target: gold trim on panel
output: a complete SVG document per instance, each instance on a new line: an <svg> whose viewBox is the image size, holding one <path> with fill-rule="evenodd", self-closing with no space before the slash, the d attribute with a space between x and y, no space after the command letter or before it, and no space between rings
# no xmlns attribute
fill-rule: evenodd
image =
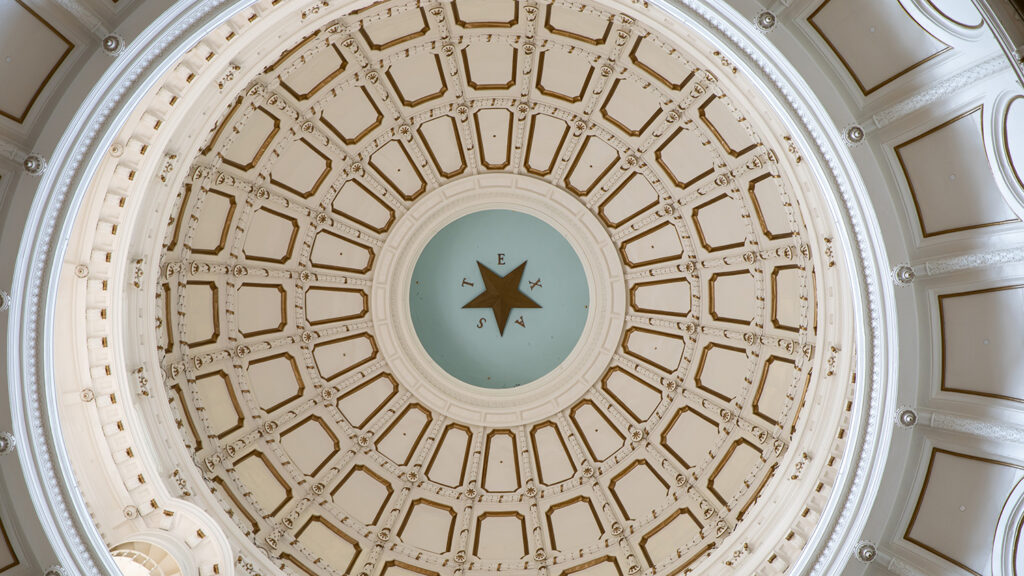
<svg viewBox="0 0 1024 576"><path fill-rule="evenodd" d="M365 86L359 86L363 93L366 99L371 105L377 115L376 120L358 134L352 138L348 138L342 134L340 130L324 117L323 111L321 110L319 119L328 129L331 132L347 145L355 145L383 123L384 116L376 102Z"/></svg>
<svg viewBox="0 0 1024 576"><path fill-rule="evenodd" d="M584 563L567 569L561 572L560 576L567 576L590 568L603 563L611 563L619 576L624 576L618 563L618 559L612 555L607 555L602 557L596 558Z"/></svg>
<svg viewBox="0 0 1024 576"><path fill-rule="evenodd" d="M260 459L264 465L281 487L285 488L285 496L275 509L269 512L266 516L274 516L281 511L292 498L293 494L292 488L289 484L263 452L257 449L252 451L238 459L232 464L232 468L236 468L241 463L253 457Z"/></svg>
<svg viewBox="0 0 1024 576"><path fill-rule="evenodd" d="M969 25L953 18L940 9L932 0L924 0L933 10L947 20L957 25L967 29L976 30L982 28L984 25L984 20L978 13L981 20L977 25Z"/></svg>
<svg viewBox="0 0 1024 576"><path fill-rule="evenodd" d="M657 285L679 283L686 283L692 294L692 287L688 279L684 277L678 278L671 278L646 282L639 282L630 287L629 293L630 301L630 306L634 311L648 313L678 317L688 317L690 312L682 313L651 308L646 308L639 306L636 302L636 295L639 290L644 287ZM692 309L692 295L691 297L691 311Z"/></svg>
<svg viewBox="0 0 1024 576"><path fill-rule="evenodd" d="M708 252L710 253L743 247L746 243L746 238L739 242L721 245L713 247L707 240L699 220L699 212L703 209L722 200L731 198L728 194L723 193L697 206L692 210L691 217L695 227L700 245Z"/></svg>
<svg viewBox="0 0 1024 576"><path fill-rule="evenodd" d="M620 450L625 443L625 437L606 414L591 399L583 399L577 403L571 408L569 416L576 428L586 448L592 459L596 462L602 462L613 455ZM591 445L585 432L583 427L576 418L576 413L585 405L589 405L605 422L609 428L619 437L621 442L620 446L603 459L598 458L594 449Z"/></svg>
<svg viewBox="0 0 1024 576"><path fill-rule="evenodd" d="M531 152L534 136L534 132L536 124L536 118L541 114L535 114L531 116L530 129L528 133L527 143L524 156L523 165L528 173L538 176L546 176L552 173L557 162L561 151L569 133L569 124L564 120L548 114L543 114L549 117L563 122L564 126L562 135L552 155L550 164L544 169L538 169L531 166L530 162Z"/></svg>
<svg viewBox="0 0 1024 576"><path fill-rule="evenodd" d="M389 178L384 173L373 160L374 155L382 149L387 143L380 147L370 155L369 163L383 180L390 186L393 191L406 201L412 201L419 197L422 193L426 191L427 184L415 161L410 154L402 141L396 139L392 140L398 144L403 154L407 159L414 172L421 183L420 188L415 191L412 195L407 195L401 191L399 187Z"/></svg>
<svg viewBox="0 0 1024 576"><path fill-rule="evenodd" d="M382 569L381 576L386 576L390 568L394 567L421 575L422 576L440 576L440 574L415 565L408 564L398 560L392 559L384 563Z"/></svg>
<svg viewBox="0 0 1024 576"><path fill-rule="evenodd" d="M285 552L281 554L281 559L287 561L295 567L309 576L319 576L317 573L297 559L296 557L289 553ZM280 566L283 568L286 566Z"/></svg>
<svg viewBox="0 0 1024 576"><path fill-rule="evenodd" d="M1024 176L1021 171L1024 167L1023 165L1020 169L1016 166L1010 153L1010 149L1008 131L1008 126L1009 114L1014 103L1019 100L1024 100L1024 96L1020 95L1015 95L1007 101L1004 110L1002 128L1003 149L1006 156L1010 168L1019 187L1024 191Z"/></svg>
<svg viewBox="0 0 1024 576"><path fill-rule="evenodd" d="M684 130L681 126L655 150L655 159L657 164L661 167L672 182L679 189L684 190L688 187L713 174L714 172L714 165L704 172L687 181L680 181L672 171L662 159L662 153L664 149L670 145L679 134Z"/></svg>
<svg viewBox="0 0 1024 576"><path fill-rule="evenodd" d="M1016 216L1007 220L957 227L948 229L929 232L926 228L919 200L909 173L909 169L902 155L902 149L953 124L974 114L979 113L979 126L982 132L982 136L984 140L983 111L983 105L979 105L916 136L902 143L898 144L893 148L898 160L915 208L923 237L928 238L940 235L1000 225L1020 221Z"/></svg>
<svg viewBox="0 0 1024 576"><path fill-rule="evenodd" d="M465 70L466 70L466 84L475 90L499 90L508 89L515 86L518 67L518 50L513 47L512 54L512 60L510 78L508 82L501 84L495 84L477 83L472 79L471 68L467 52L469 46L465 46L461 52Z"/></svg>
<svg viewBox="0 0 1024 576"><path fill-rule="evenodd" d="M447 115L443 117L448 119L451 123L452 132L455 138L455 144L460 157L461 166L455 170L451 171L447 171L443 170L429 142L422 132L422 124L417 128L417 132L422 140L427 144L424 148L439 174L444 178L452 178L461 174L467 169L467 163L461 138L459 129L454 118ZM392 220L394 212L388 207L392 214Z"/></svg>
<svg viewBox="0 0 1024 576"><path fill-rule="evenodd" d="M332 491L330 494L333 502L336 494L355 473L360 472L369 476L384 486L387 490L387 494L380 506L373 520L369 525L376 525L379 521L389 501L394 493L394 489L390 482L378 474L372 469L362 464L356 464L351 469Z"/></svg>
<svg viewBox="0 0 1024 576"><path fill-rule="evenodd" d="M273 128L253 157L247 164L240 164L227 158L219 151L216 156L225 164L242 171L248 171L255 167L260 161L274 139L280 131L280 119L262 106L259 106L256 110L263 113L271 118L273 122Z"/></svg>
<svg viewBox="0 0 1024 576"><path fill-rule="evenodd" d="M309 422L315 422L321 426L333 443L334 447L330 454L307 476L314 477L318 475L332 458L337 455L340 450L340 440L323 418L315 414L311 414L278 435L283 440L284 436Z"/></svg>
<svg viewBox="0 0 1024 576"><path fill-rule="evenodd" d="M602 385L601 388L604 392L624 409L636 423L642 423L651 417L642 418L632 410L627 403L610 389L608 385L608 381L613 373L619 372L643 386L657 393L660 399L662 396L662 391L658 388L630 373L618 366L615 366L606 371L601 380Z"/></svg>
<svg viewBox="0 0 1024 576"><path fill-rule="evenodd" d="M237 511L241 513L245 519L251 526L252 535L258 534L260 527L258 523L244 504L237 497L222 477L212 478L212 482L218 485L232 503ZM229 517L234 518L234 510L230 509L226 511ZM197 448L196 452L200 452Z"/></svg>
<svg viewBox="0 0 1024 576"><path fill-rule="evenodd" d="M938 550L914 538L910 534L915 525L931 478L936 456L941 453L957 458L961 458L989 464L1003 466L1024 471L1024 466L968 454L955 452L950 450L933 447L926 472L911 518L903 535L903 539L939 557L976 576L983 576L978 572L972 570L967 566Z"/></svg>
<svg viewBox="0 0 1024 576"><path fill-rule="evenodd" d="M699 118L711 132L720 145L728 154L734 158L739 158L758 147L758 143L753 143L739 151L733 149L722 136L716 127L707 117L705 113L705 109L720 96L712 95L698 108Z"/></svg>
<svg viewBox="0 0 1024 576"><path fill-rule="evenodd" d="M450 552L454 534L455 524L455 520L457 513L454 509L446 505L422 498L417 498L412 501L398 530L397 535L400 540L408 522L411 518L413 510L420 505L431 507L440 510L448 512L451 518L446 548L441 554Z"/></svg>
<svg viewBox="0 0 1024 576"><path fill-rule="evenodd" d="M646 231L631 237L622 241L618 249L623 260L629 267L633 268L651 265L669 261L674 261L680 258L683 254L681 243L680 244L680 252L676 254L672 254L648 260L633 262L626 253L626 246L647 236L655 233L663 228L668 227L674 228L668 220L658 225L651 228ZM676 230L677 235L679 230Z"/></svg>
<svg viewBox="0 0 1024 576"><path fill-rule="evenodd" d="M412 403L407 405L399 415L391 422L374 443L375 449L382 438L386 438L398 423L402 421L409 412L414 409L418 411L426 416L426 420L408 452L405 459L401 462L394 461L398 466L404 466L408 464L422 439L425 435L433 418L431 411L416 403Z"/></svg>
<svg viewBox="0 0 1024 576"><path fill-rule="evenodd" d="M717 542L711 541L699 550L692 556L669 574L666 576L678 576L687 574L691 571L689 567L695 563L700 557L706 554L717 546Z"/></svg>
<svg viewBox="0 0 1024 576"><path fill-rule="evenodd" d="M796 363L793 359L772 355L766 361L762 369L762 374L757 388L752 401L752 411L756 416L760 417L771 424L780 428L782 427L781 422L761 412L759 408L759 403L764 390L769 372L772 365L776 362L792 364L796 371Z"/></svg>
<svg viewBox="0 0 1024 576"><path fill-rule="evenodd" d="M322 89L346 70L348 62L336 44L331 43L331 47L341 61L340 66L334 71L329 74L316 85L308 91L302 94L297 92L283 79L280 80L281 87L290 95L300 102L307 100L314 94Z"/></svg>
<svg viewBox="0 0 1024 576"><path fill-rule="evenodd" d="M748 187L748 194L750 197L763 234L770 240L776 240L788 238L794 236L795 232L791 231L786 233L778 234L772 233L769 229L761 207L755 191L757 184L765 180L776 177L770 173L766 173L750 180Z"/></svg>
<svg viewBox="0 0 1024 576"><path fill-rule="evenodd" d="M202 451L203 443L197 427L188 406L186 402L184 391L179 384L172 384L170 388L178 402L180 411L184 417L187 426L195 442L194 452L198 453ZM181 429L183 425L180 419L175 418L176 428ZM173 397L169 402L173 402Z"/></svg>
<svg viewBox="0 0 1024 576"><path fill-rule="evenodd" d="M511 164L512 154L512 144L514 129L514 116L511 112L504 108L485 108L474 112L474 122L477 139L479 143L478 147L480 152L479 157L481 165L487 169L496 170L500 170L506 168ZM507 113L508 119L507 138L505 156L505 161L499 164L493 164L488 162L485 158L486 154L484 150L483 139L480 128L479 113L486 110L499 110Z"/></svg>
<svg viewBox="0 0 1024 576"><path fill-rule="evenodd" d="M615 222L613 222L607 218L604 212L605 207L631 182L633 178L638 176L646 180L650 185L650 181L643 175L637 172L633 172L623 180L613 192L599 204L597 215L607 226L614 229L619 227L646 211L653 208L659 204L660 199L656 197L653 201Z"/></svg>
<svg viewBox="0 0 1024 576"><path fill-rule="evenodd" d="M661 435L660 442L661 446L677 460L687 469L693 468L698 463L690 464L667 443L668 436L678 420L684 413L691 412L698 417L713 425L716 429L720 431L720 423L714 419L704 414L698 410L687 405L677 410L664 429Z"/></svg>
<svg viewBox="0 0 1024 576"><path fill-rule="evenodd" d="M917 23L900 3L900 8L927 34L945 47L894 75L869 88L865 86L846 60L824 32L813 20L832 0L826 0L806 19L809 23L833 52L859 88L864 96L868 96L877 90L900 78L908 73L946 52L952 50L952 47L944 43Z"/></svg>
<svg viewBox="0 0 1024 576"><path fill-rule="evenodd" d="M207 194L213 194L227 199L229 203L229 207L220 238L217 246L211 249L200 249L192 248L189 242L189 247L191 254L213 255L217 254L225 248L231 229L231 223L237 206L235 197L226 193L216 190L210 189L203 191ZM180 225L180 219L175 228L175 243L177 239L178 228ZM185 206L184 202L187 198L183 200L181 215L183 215ZM188 186L189 193L192 187Z"/></svg>
<svg viewBox="0 0 1024 576"><path fill-rule="evenodd" d="M367 245L334 233L326 229L321 229L314 237L313 245L317 238L323 233L363 249L368 253L368 260L366 264L363 268L355 268L333 265L314 261L311 253L309 260L312 267L347 272L352 272L358 274L364 274L368 272L372 269L376 256L375 252L371 246Z"/></svg>
<svg viewBox="0 0 1024 576"><path fill-rule="evenodd" d="M445 427L430 459L426 469L426 476L436 483L453 488L458 488L464 481L470 455L471 451L473 434L470 428L457 423L450 423ZM457 483L453 485L431 479L431 473L436 459L443 447L448 434L453 429L459 430L466 434L466 446L462 461L460 474Z"/></svg>
<svg viewBox="0 0 1024 576"><path fill-rule="evenodd" d="M496 28L510 28L518 24L519 16L519 4L518 0L513 0L513 11L515 15L512 20L506 21L481 21L467 22L462 20L458 11L458 0L452 0L451 5L454 21L461 27L466 29L491 27Z"/></svg>
<svg viewBox="0 0 1024 576"><path fill-rule="evenodd" d="M493 493L505 493L514 492L522 486L519 456L520 452L518 446L516 435L510 430L492 430L487 434L482 467L482 486L484 490ZM492 439L497 436L507 436L511 438L516 481L516 488L511 490L504 490L498 491L488 489L486 484L488 476L487 471Z"/></svg>
<svg viewBox="0 0 1024 576"><path fill-rule="evenodd" d="M213 131L213 134L207 146L203 148L200 154L204 156L209 154L212 150L214 146L218 141L223 131L233 117L234 114L240 109L244 97L239 95L225 117L216 127ZM190 184L186 184L186 187L190 187Z"/></svg>
<svg viewBox="0 0 1024 576"><path fill-rule="evenodd" d="M195 382L197 387L200 380L204 380L210 378L220 378L228 393L230 402L237 417L236 423L218 434L215 437L222 440L243 427L245 418L243 410L234 389L232 380L228 373L223 370L219 370L214 372L204 374L196 377ZM210 408L202 406L202 410L209 410Z"/></svg>
<svg viewBox="0 0 1024 576"><path fill-rule="evenodd" d="M568 507L581 502L585 502L589 508L594 518L595 524L603 537L605 530L591 499L583 495L577 495L571 499L551 505L545 513L548 528L548 532L551 542L551 548L555 550L560 550L557 545L555 538L555 532L552 520L552 514L560 509Z"/></svg>
<svg viewBox="0 0 1024 576"><path fill-rule="evenodd" d="M739 438L732 443L729 448L708 477L707 485L708 489L723 505L727 505L727 501L715 488L713 484L735 451L739 446L744 444L752 448L758 453L763 462L763 450L745 438Z"/></svg>
<svg viewBox="0 0 1024 576"><path fill-rule="evenodd" d="M279 358L286 358L291 365L293 374L297 384L296 393L289 397L267 408L260 407L266 414L271 414L288 404L302 397L305 387L297 361L291 353L286 352L276 354L260 358L249 362L247 367L247 371L256 365L275 360ZM257 398L256 402L259 407L259 402Z"/></svg>
<svg viewBox="0 0 1024 576"><path fill-rule="evenodd" d="M437 68L438 77L442 85L439 91L435 93L431 93L411 101L406 99L394 77L390 67L385 73L395 91L396 95L403 105L410 108L440 98L447 92L448 88L440 58L437 54L434 54L435 64Z"/></svg>
<svg viewBox="0 0 1024 576"><path fill-rule="evenodd" d="M563 181L566 188L579 196L585 196L590 194L600 183L617 163L619 159L618 150L616 150L616 159L610 162L607 166L592 182L590 186L583 190L576 188L570 181L570 180L588 145L591 140L598 137L594 135L588 135L576 153L573 161L567 171ZM599 139L603 143L604 141Z"/></svg>
<svg viewBox="0 0 1024 576"><path fill-rule="evenodd" d="M163 283L162 288L164 303L164 318L163 322L167 341L164 350L164 354L170 354L174 347L173 328L172 330L174 316L172 315L171 288L170 283Z"/></svg>
<svg viewBox="0 0 1024 576"><path fill-rule="evenodd" d="M549 4L546 14L544 24L544 28L554 35L566 37L595 46L604 44L608 38L612 28L612 19L608 17L608 23L602 37L596 39L581 35L568 31L556 28L550 23L551 15L551 10L554 4ZM582 8L578 11L582 12Z"/></svg>
<svg viewBox="0 0 1024 576"><path fill-rule="evenodd" d="M685 514L690 517L697 526L699 533L702 533L704 526L688 507L683 507L676 509L661 522L643 536L640 540L639 544L642 553L649 565L654 566L655 561L648 552L646 544L653 535L665 528L677 518Z"/></svg>
<svg viewBox="0 0 1024 576"><path fill-rule="evenodd" d="M527 530L524 516L520 512L513 510L505 511L487 511L477 516L474 538L473 555L479 557L480 532L481 526L484 520L491 517L508 517L515 518L520 521L522 532L523 555L519 558L525 558L529 553L529 548Z"/></svg>
<svg viewBox="0 0 1024 576"><path fill-rule="evenodd" d="M283 257L275 259L258 256L251 256L245 252L244 242L242 252L244 257L248 260L278 263L285 263L291 258L295 245L300 227L297 219L275 210L264 206L253 212L253 218L260 211L264 211L280 218L291 222L293 229L286 251ZM252 218L249 219L251 224Z"/></svg>
<svg viewBox="0 0 1024 576"><path fill-rule="evenodd" d="M300 51L304 46L315 38L320 34L319 30L305 37L292 47L282 52L278 59L268 67L264 68L263 73L266 74L275 70L290 57Z"/></svg>
<svg viewBox="0 0 1024 576"><path fill-rule="evenodd" d="M671 82L666 78L642 62L636 55L636 53L645 37L639 37L628 55L630 59L636 66L649 74L670 89L675 91L679 91L689 82L694 78L697 70L692 70L680 83L676 84Z"/></svg>
<svg viewBox="0 0 1024 576"><path fill-rule="evenodd" d="M388 380L392 386L392 392L368 415L360 423L348 422L355 428L361 429L382 411L390 401L394 398L398 391L398 384L390 373L382 373L354 387L339 397L334 406L343 414L341 415L347 419L339 406L344 399L382 378Z"/></svg>
<svg viewBox="0 0 1024 576"><path fill-rule="evenodd" d="M746 513L759 499L764 489L776 472L779 466L778 462L772 464L767 474L762 479L747 502L739 511L737 515L737 522L742 521Z"/></svg>
<svg viewBox="0 0 1024 576"><path fill-rule="evenodd" d="M623 518L627 520L635 520L635 518L631 517L619 497L615 487L619 481L629 474L633 469L642 466L647 467L650 472L663 486L668 493L670 486L645 459L640 459L632 462L617 474L609 480L609 491L623 515Z"/></svg>
<svg viewBox="0 0 1024 576"><path fill-rule="evenodd" d="M737 319L719 315L715 308L715 284L719 278L743 275L750 275L753 279L753 274L747 269L727 272L721 272L712 274L709 280L709 313L713 320L732 323L748 326L753 323L756 318L748 320Z"/></svg>
<svg viewBox="0 0 1024 576"><path fill-rule="evenodd" d="M803 266L796 264L778 266L773 269L770 276L771 290L771 321L774 328L799 333L802 327L798 326L791 326L783 324L779 321L777 316L778 308L778 293L777 280L779 273L788 270L798 270L803 271Z"/></svg>
<svg viewBox="0 0 1024 576"><path fill-rule="evenodd" d="M340 342L362 338L367 339L371 346L372 351L370 356L355 364L349 366L336 373L327 376L320 371L319 364L317 364L317 371L325 381L330 381L359 367L373 360L377 355L379 351L374 337L369 332L361 332L356 334L316 343L312 348L314 352L318 347L331 345Z"/></svg>
<svg viewBox="0 0 1024 576"><path fill-rule="evenodd" d="M239 329L238 331L241 336L245 338L267 334L283 330L288 324L288 312L287 291L282 285L270 283L244 283L239 286L238 291L246 287L265 288L275 288L279 291L281 306L281 319L276 327L249 332L245 332Z"/></svg>
<svg viewBox="0 0 1024 576"><path fill-rule="evenodd" d="M308 198L316 194L332 170L333 160L325 154L311 143L305 138L300 138L299 142L304 144L325 161L325 168L311 189L307 192L302 192L275 179L272 173L270 175L270 183L303 198Z"/></svg>
<svg viewBox="0 0 1024 576"><path fill-rule="evenodd" d="M331 208L332 212L378 233L384 233L388 230L395 220L395 210L367 188L363 183L353 178L351 182L360 188L371 198L378 204L384 208L389 214L388 222L382 227L376 227L339 209L335 208L332 201Z"/></svg>
<svg viewBox="0 0 1024 576"><path fill-rule="evenodd" d="M537 79L535 84L537 89L541 94L571 103L577 103L582 101L594 72L593 66L589 66L589 70L578 94L574 96L546 89L542 83L546 52L541 52L538 59L536 75Z"/></svg>
<svg viewBox="0 0 1024 576"><path fill-rule="evenodd" d="M360 33L370 48L377 51L384 50L410 40L423 36L429 32L430 28L428 20L423 9L419 9L423 24L422 28L409 34L389 41L382 44L375 43L366 32L362 25L362 21L360 21Z"/></svg>
<svg viewBox="0 0 1024 576"><path fill-rule="evenodd" d="M678 370L678 366L673 368L662 365L652 360L637 352L632 351L628 345L631 334L635 332L640 332L652 334L672 339L678 340L683 343L683 354L685 354L685 347L686 339L680 335L633 326L627 329L624 333L622 343L623 351L628 355L641 360L646 363L659 369L668 374L671 374Z"/></svg>
<svg viewBox="0 0 1024 576"><path fill-rule="evenodd" d="M8 112L0 109L0 116L8 118L19 124L23 123L39 97L53 78L57 71L67 58L76 46L71 42L52 25L21 0L14 1L40 22L66 44L67 48L47 74L37 89L20 115L16 115L13 111Z"/></svg>
<svg viewBox="0 0 1024 576"><path fill-rule="evenodd" d="M600 110L603 117L627 135L635 137L642 135L658 117L663 112L660 107L650 116L638 130L634 130L630 129L607 112L606 108L612 99L619 84L623 79L619 78L614 81Z"/></svg>
<svg viewBox="0 0 1024 576"><path fill-rule="evenodd" d="M165 252L170 252L176 249L179 238L182 222L185 217L192 190L192 185L187 182L184 186L184 191L180 206L179 205L178 215L175 219L170 241L165 248Z"/></svg>
<svg viewBox="0 0 1024 576"><path fill-rule="evenodd" d="M1015 284L975 290L942 294L937 297L939 312L940 352L940 390L950 392L982 397L998 399L1024 403L1024 397L1015 397L948 386L946 379L947 366L946 361L946 325L944 313L944 303L946 299L1011 290L1017 290L1024 289L1024 284Z"/></svg>
<svg viewBox="0 0 1024 576"><path fill-rule="evenodd" d="M350 574L358 559L362 552L362 548L356 540L344 533L344 531L330 523L327 519L319 515L314 514L295 532L295 538L301 542L301 537L303 533L313 522L317 522L349 544L354 548L355 552L349 564L343 571L344 574ZM323 558L315 558L314 560L323 562Z"/></svg>
<svg viewBox="0 0 1024 576"><path fill-rule="evenodd" d="M333 317L315 321L311 321L308 316L308 308L306 316L307 323L311 326L315 326L330 323L347 321L364 317L369 311L369 300L368 296L364 290L358 289L344 288L332 286L309 286L303 295L308 299L308 295L310 291L329 292L336 292L360 294L362 298L362 308L359 313Z"/></svg>
<svg viewBox="0 0 1024 576"><path fill-rule="evenodd" d="M0 535L3 539L4 543L12 558L12 562L6 565L0 567L0 573L4 572L12 568L16 567L20 564L20 560L15 552L12 544L5 527L2 521L0 521Z"/></svg>
<svg viewBox="0 0 1024 576"><path fill-rule="evenodd" d="M571 452L565 441L560 429L556 423L552 421L545 421L532 427L530 433L532 447L537 469L538 481L545 486L549 486L557 484L575 476L577 470L576 465L571 456ZM536 432L541 428L553 427L564 452L572 471L568 478L553 483L545 482L544 477L543 466L541 462L539 449L536 438Z"/></svg>
<svg viewBox="0 0 1024 576"><path fill-rule="evenodd" d="M188 281L186 284L186 291L188 286L208 286L211 292L213 331L212 335L207 339L200 341L192 342L185 340L184 333L180 339L191 347L196 347L216 343L220 336L219 297L219 290L217 284L213 281Z"/></svg>

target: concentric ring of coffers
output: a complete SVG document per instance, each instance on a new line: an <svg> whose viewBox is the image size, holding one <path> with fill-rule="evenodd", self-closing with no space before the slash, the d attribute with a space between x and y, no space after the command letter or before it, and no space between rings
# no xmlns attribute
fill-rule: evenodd
<svg viewBox="0 0 1024 576"><path fill-rule="evenodd" d="M713 74L636 19L594 4L460 0L429 7L397 2L379 3L311 33L269 66L218 120L177 199L165 242L158 336L172 409L180 416L182 438L240 531L271 553L281 567L296 574L449 574L455 570L622 574L653 568L668 573L694 568L756 510L754 505L785 479L779 467L806 421L805 398L825 379L825 341L817 322L834 275L816 268L829 244L809 232L786 151L773 148ZM616 349L591 386L551 417L490 427L472 425L430 408L390 367L372 323L373 273L391 231L408 211L447 182L486 173L518 173L556 186L600 220L617 252L625 284L626 318Z"/></svg>

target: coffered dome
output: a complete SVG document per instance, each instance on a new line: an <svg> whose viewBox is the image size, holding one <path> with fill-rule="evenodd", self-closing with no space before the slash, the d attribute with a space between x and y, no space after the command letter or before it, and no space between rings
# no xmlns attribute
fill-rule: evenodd
<svg viewBox="0 0 1024 576"><path fill-rule="evenodd" d="M234 522L228 533L244 534L283 570L315 574L535 572L594 574L696 569L737 531L749 534L774 524L813 525L821 504L791 505L829 492L820 461L802 482L781 471L810 450L842 456L840 416L850 391L852 305L818 186L788 146L781 119L735 69L684 27L659 27L657 8L460 0L435 7L388 1L308 27L229 101L179 185L161 251L154 333L139 335L157 345L169 401L187 447L212 493ZM437 365L427 351L458 336L410 328L410 282L423 248L446 223L496 207L534 215L559 229L587 272L579 305L586 328L568 337L569 356L513 389L480 391ZM545 334L543 322L570 323L572 301L529 311L500 332L472 310L461 322L467 346L491 338L491 348L450 354L514 355L515 335ZM490 267L531 263L543 284L529 296L549 304L569 267L536 268L554 245L529 247L530 224L523 220L483 258ZM462 257L462 272L441 283L441 291L474 295L475 260L450 249L429 264ZM459 232L455 244L480 243L504 223L497 219L485 230ZM463 312L442 300L434 325ZM499 369L493 380L516 377L514 364ZM539 349L515 361L529 366Z"/></svg>
<svg viewBox="0 0 1024 576"><path fill-rule="evenodd" d="M23 165L6 221L26 222L17 258L8 335L11 421L0 413L0 455L14 452L21 469L0 468L12 496L0 498L0 576L19 576L58 561L45 575L135 573L217 576L752 575L1015 574L1023 506L1020 399L1014 384L1022 229L1020 69L1005 57L1024 35L1024 21L1009 3L924 0L692 0L639 2L623 0L209 0L91 6L101 0L0 0L0 82L15 77L0 102L0 152ZM11 511L39 520L12 528ZM70 31L50 22L58 11L74 24ZM0 200L10 180L0 157Z"/></svg>

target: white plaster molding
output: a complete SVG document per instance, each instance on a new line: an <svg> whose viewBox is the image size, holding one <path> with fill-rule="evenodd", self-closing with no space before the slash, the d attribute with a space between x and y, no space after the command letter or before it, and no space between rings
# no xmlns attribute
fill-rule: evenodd
<svg viewBox="0 0 1024 576"><path fill-rule="evenodd" d="M875 114L872 119L876 127L880 128L889 124L944 97L957 92L1009 67L1006 57L1002 54L997 54L952 76L931 85L927 88L908 98Z"/></svg>
<svg viewBox="0 0 1024 576"><path fill-rule="evenodd" d="M1024 572L1024 555L1015 555L1021 535L1021 528L1024 521L1024 481L1019 481L1009 495L996 524L991 558L992 576L1013 576Z"/></svg>
<svg viewBox="0 0 1024 576"><path fill-rule="evenodd" d="M913 271L918 272L923 271L925 276L937 276L972 269L995 266L1012 263L1024 262L1024 247L994 249L940 259L928 260L923 266L916 266Z"/></svg>
<svg viewBox="0 0 1024 576"><path fill-rule="evenodd" d="M976 437L1015 443L1024 443L1024 428L1013 426L998 422L981 420L960 415L940 412L932 412L927 414L922 413L919 418L919 422L933 428L972 435Z"/></svg>
<svg viewBox="0 0 1024 576"><path fill-rule="evenodd" d="M78 0L56 0L54 1L74 16L80 22L88 28L98 38L103 38L109 32L99 17L90 9Z"/></svg>

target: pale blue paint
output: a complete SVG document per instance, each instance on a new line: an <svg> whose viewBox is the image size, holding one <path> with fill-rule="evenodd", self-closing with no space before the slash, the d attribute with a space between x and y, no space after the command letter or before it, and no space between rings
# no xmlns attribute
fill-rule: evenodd
<svg viewBox="0 0 1024 576"><path fill-rule="evenodd" d="M515 387L538 379L558 366L570 353L580 338L589 312L589 293L586 275L578 256L565 238L547 223L533 216L512 210L486 210L467 215L447 225L430 240L417 260L410 287L411 316L416 333L427 352L445 371L462 381L479 387L495 389ZM542 309L514 309L501 337L491 309L462 309L464 305L484 290L477 260L503 277L524 261L528 262L519 288L540 305ZM542 286L531 289L529 281L542 280ZM505 265L498 265L498 253L504 253ZM513 323L522 316L526 328ZM462 286L463 278L476 285ZM485 321L483 328L476 327L482 317Z"/></svg>

